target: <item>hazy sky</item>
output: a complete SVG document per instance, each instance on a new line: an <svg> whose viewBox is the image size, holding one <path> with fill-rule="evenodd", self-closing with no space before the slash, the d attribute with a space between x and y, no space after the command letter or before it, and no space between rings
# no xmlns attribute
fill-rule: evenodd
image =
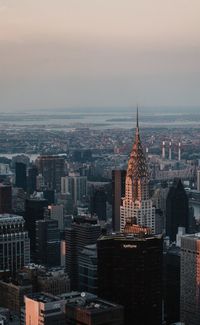
<svg viewBox="0 0 200 325"><path fill-rule="evenodd" d="M0 0L0 111L83 106L128 106L138 104L146 106L200 105L200 0Z"/></svg>

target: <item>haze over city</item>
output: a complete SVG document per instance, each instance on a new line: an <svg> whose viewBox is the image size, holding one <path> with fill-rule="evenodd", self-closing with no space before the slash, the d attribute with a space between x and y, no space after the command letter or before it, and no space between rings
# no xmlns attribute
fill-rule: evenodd
<svg viewBox="0 0 200 325"><path fill-rule="evenodd" d="M137 102L146 107L185 107L189 112L191 107L199 107L200 101L199 89L200 77L200 65L199 61L200 49L200 22L199 18L200 4L199 0L177 0L171 1L153 0L149 1L141 0L134 1L104 0L65 0L54 1L0 0L0 112L18 111L37 112L41 109L50 109L82 107L100 108L105 107L128 107L135 106Z"/></svg>

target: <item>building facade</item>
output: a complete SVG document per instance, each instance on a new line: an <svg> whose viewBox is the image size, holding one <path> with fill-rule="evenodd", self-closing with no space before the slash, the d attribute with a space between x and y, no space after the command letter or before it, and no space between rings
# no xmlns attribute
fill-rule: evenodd
<svg viewBox="0 0 200 325"><path fill-rule="evenodd" d="M135 139L128 163L125 184L125 197L122 198L122 204L120 210L120 231L123 232L126 226L135 224L146 227L151 228L152 233L155 234L156 232L156 222L155 207L153 207L153 203L150 197L149 179L147 162L142 146L140 138L138 119L138 112L137 114L137 125L136 130Z"/></svg>
<svg viewBox="0 0 200 325"><path fill-rule="evenodd" d="M60 156L48 155L46 156L39 156L36 161L36 164L38 168L39 173L43 176L44 180L44 186L49 189L57 190L59 193L61 189L61 177L63 177L65 172L64 171L64 166L65 162L64 158Z"/></svg>
<svg viewBox="0 0 200 325"><path fill-rule="evenodd" d="M196 325L200 324L200 307L199 309L200 303L200 233L192 235L186 235L181 238L181 262L180 285L180 317L182 322L186 325Z"/></svg>
<svg viewBox="0 0 200 325"><path fill-rule="evenodd" d="M30 262L30 243L28 233L24 228L24 224L25 222L22 216L13 215L9 214L2 214L0 217L0 272L5 273L3 272L8 272L13 275L21 268L25 265Z"/></svg>
<svg viewBox="0 0 200 325"><path fill-rule="evenodd" d="M120 231L120 214L121 198L124 197L125 197L125 186L126 174L126 170L113 170L112 173L112 218L113 230L117 232L118 231Z"/></svg>
<svg viewBox="0 0 200 325"><path fill-rule="evenodd" d="M97 249L96 244L92 245L85 246L79 255L78 265L79 275L79 290L85 292L89 292L95 294L97 294L98 285L97 280Z"/></svg>
<svg viewBox="0 0 200 325"><path fill-rule="evenodd" d="M64 302L64 301L54 296L49 294L36 293L34 294L25 296L25 320L26 320L25 324L28 325L66 325L65 319Z"/></svg>
<svg viewBox="0 0 200 325"><path fill-rule="evenodd" d="M185 232L188 233L189 223L189 208L188 197L180 178L175 178L173 184L168 193L166 204L166 235L169 236L169 237L172 242L176 241L176 236L178 232L178 227L183 227L185 228Z"/></svg>
<svg viewBox="0 0 200 325"><path fill-rule="evenodd" d="M161 236L124 234L110 235L101 237L97 242L98 270L98 296L109 301L112 301L124 306L124 313L125 325L135 324L142 325L147 325L151 324L158 325L162 325L162 264L163 244Z"/></svg>
<svg viewBox="0 0 200 325"><path fill-rule="evenodd" d="M82 218L78 221L77 219L73 224L72 222L71 228L66 228L65 232L66 254L66 270L70 277L71 282L71 286L73 290L78 288L79 286L78 266L79 260L79 255L82 251L85 246L95 244L101 233L101 227L97 222L95 218Z"/></svg>
<svg viewBox="0 0 200 325"><path fill-rule="evenodd" d="M58 226L58 220L45 219L44 220L40 220L36 221L36 259L38 264L41 264L47 266L47 267L60 266L61 261L60 260L60 232Z"/></svg>

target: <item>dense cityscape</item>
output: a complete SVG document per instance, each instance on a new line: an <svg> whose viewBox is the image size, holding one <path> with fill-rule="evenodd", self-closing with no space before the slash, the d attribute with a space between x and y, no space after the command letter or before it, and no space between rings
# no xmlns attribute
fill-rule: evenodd
<svg viewBox="0 0 200 325"><path fill-rule="evenodd" d="M200 325L200 83L200 36L200 0L176 0L172 1L150 0L41 0L0 0L0 325Z"/></svg>
<svg viewBox="0 0 200 325"><path fill-rule="evenodd" d="M164 325L178 324L198 325L200 320L199 301L199 264L198 260L200 237L200 158L199 154L200 134L198 128L193 128L192 134L186 126L178 127L141 127L138 111L133 117L131 129L115 128L96 128L86 125L79 126L69 125L67 129L57 130L55 125L47 125L45 129L38 125L32 125L28 128L23 125L17 126L1 124L0 187L0 318L1 324L29 325L44 324L63 324Z"/></svg>

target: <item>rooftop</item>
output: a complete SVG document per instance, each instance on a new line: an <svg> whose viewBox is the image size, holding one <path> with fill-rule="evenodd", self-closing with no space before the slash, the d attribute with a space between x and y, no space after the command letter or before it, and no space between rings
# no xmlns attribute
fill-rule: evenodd
<svg viewBox="0 0 200 325"><path fill-rule="evenodd" d="M162 237L162 235L155 235L140 233L142 234L132 233L111 233L113 234L101 236L99 239L100 240L109 240L111 239L120 241L121 240L126 240L131 241L135 240L140 241L144 241L152 239L161 239Z"/></svg>
<svg viewBox="0 0 200 325"><path fill-rule="evenodd" d="M24 221L24 218L21 216L16 215L12 214L0 214L0 220L1 224L3 222L20 222Z"/></svg>
<svg viewBox="0 0 200 325"><path fill-rule="evenodd" d="M92 294L85 292L69 292L71 293L59 295L61 298L66 300L66 306L68 307L72 307L87 310L91 313L91 312L95 313L99 311L107 310L115 308L119 308L119 305L103 300Z"/></svg>
<svg viewBox="0 0 200 325"><path fill-rule="evenodd" d="M27 295L26 297L33 300L38 302L45 303L56 302L60 300L59 298L50 294L42 293L35 293L33 294Z"/></svg>

